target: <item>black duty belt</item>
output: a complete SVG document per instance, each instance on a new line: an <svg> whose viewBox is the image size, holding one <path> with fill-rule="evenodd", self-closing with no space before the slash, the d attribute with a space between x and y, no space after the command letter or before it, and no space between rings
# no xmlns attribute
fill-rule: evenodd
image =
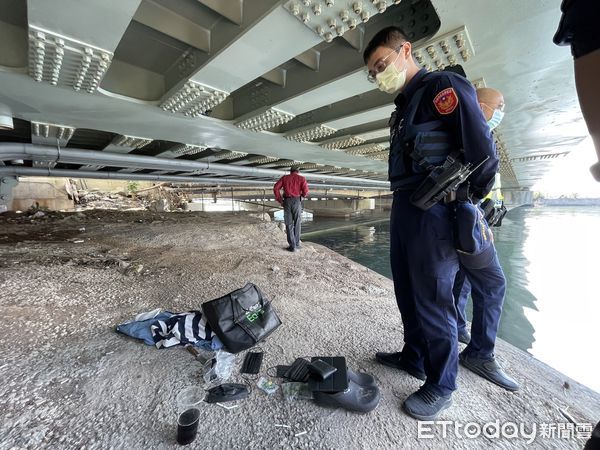
<svg viewBox="0 0 600 450"><path fill-rule="evenodd" d="M450 192L439 202L442 203L447 204L456 200L456 192ZM405 186L407 187L402 187L398 188L393 191L394 193L399 192L413 192L415 191L415 187L411 187Z"/></svg>

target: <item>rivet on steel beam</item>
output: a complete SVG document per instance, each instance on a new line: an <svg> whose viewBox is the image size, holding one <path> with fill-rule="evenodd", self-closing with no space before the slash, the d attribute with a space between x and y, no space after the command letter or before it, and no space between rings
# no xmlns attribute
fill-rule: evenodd
<svg viewBox="0 0 600 450"><path fill-rule="evenodd" d="M444 53L444 54L448 54L450 50L450 48L448 44L445 40L442 40L439 45Z"/></svg>

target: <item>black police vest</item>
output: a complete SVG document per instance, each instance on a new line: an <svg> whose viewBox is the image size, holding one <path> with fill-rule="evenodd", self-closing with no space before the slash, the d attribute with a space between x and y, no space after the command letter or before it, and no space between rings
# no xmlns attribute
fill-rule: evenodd
<svg viewBox="0 0 600 450"><path fill-rule="evenodd" d="M418 124L414 120L427 86L422 86L415 92L401 117L394 111L390 120L391 131L390 135L389 176L392 191L397 189L404 190L413 190L423 181L434 167L442 165L448 156L458 150L451 137L443 128L442 120L436 119Z"/></svg>

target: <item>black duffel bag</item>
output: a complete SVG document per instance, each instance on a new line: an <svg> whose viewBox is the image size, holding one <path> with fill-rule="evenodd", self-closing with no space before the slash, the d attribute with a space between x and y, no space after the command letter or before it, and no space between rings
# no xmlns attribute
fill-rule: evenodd
<svg viewBox="0 0 600 450"><path fill-rule="evenodd" d="M237 353L252 347L257 343L263 340L273 332L281 323L269 300L264 298L259 288L252 283L248 283L242 288L232 292L220 298L202 304L202 310L210 327L219 338L230 353Z"/></svg>

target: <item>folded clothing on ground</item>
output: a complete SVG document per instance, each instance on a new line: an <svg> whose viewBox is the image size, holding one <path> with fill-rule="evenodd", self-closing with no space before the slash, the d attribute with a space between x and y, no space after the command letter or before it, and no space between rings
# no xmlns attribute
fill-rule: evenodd
<svg viewBox="0 0 600 450"><path fill-rule="evenodd" d="M213 333L200 311L193 311L181 313L174 313L158 309L145 313L138 314L135 319L118 325L116 330L129 336L142 340L148 345L154 345L158 348L165 348L180 345L190 344L213 350L217 350L223 347L222 343Z"/></svg>

